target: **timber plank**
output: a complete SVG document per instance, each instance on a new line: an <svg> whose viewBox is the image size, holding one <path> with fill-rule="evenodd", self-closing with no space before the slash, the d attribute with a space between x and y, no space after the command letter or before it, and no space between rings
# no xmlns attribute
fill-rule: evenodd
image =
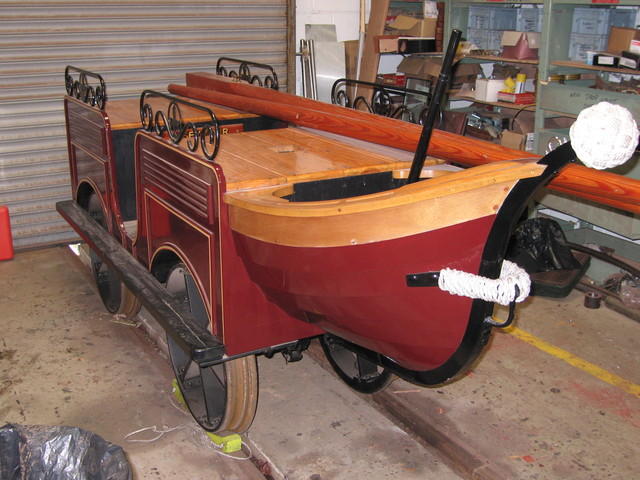
<svg viewBox="0 0 640 480"><path fill-rule="evenodd" d="M189 97L240 108L305 126L411 151L415 151L421 132L420 126L303 98L275 91L264 92L266 89L247 84L216 79L213 74L187 74L187 82L204 88L198 88L170 85L169 90ZM549 188L632 213L640 213L640 181L635 179L604 171L598 171L576 164L570 164L550 183ZM496 161L512 160L526 156L532 158L542 158L527 152L505 148L498 145L441 131L434 130L428 152L430 155L468 166L474 166Z"/></svg>

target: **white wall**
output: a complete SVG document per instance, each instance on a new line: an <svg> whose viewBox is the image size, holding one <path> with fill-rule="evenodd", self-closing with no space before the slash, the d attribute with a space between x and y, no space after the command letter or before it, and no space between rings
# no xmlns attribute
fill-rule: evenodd
<svg viewBox="0 0 640 480"><path fill-rule="evenodd" d="M305 38L305 25L309 24L332 25L336 26L337 41L340 42L358 39L360 26L360 0L296 0L296 51L300 49L300 40ZM299 55L296 59L296 93L301 95L302 91L300 67L300 58ZM370 0L365 0L365 22L369 20Z"/></svg>
<svg viewBox="0 0 640 480"><path fill-rule="evenodd" d="M332 24L336 25L337 41L357 40L359 35L360 4L360 0L296 0L296 45L299 45L299 40L305 38L305 24ZM365 0L365 10L366 12L365 21L368 21L370 5L370 0Z"/></svg>

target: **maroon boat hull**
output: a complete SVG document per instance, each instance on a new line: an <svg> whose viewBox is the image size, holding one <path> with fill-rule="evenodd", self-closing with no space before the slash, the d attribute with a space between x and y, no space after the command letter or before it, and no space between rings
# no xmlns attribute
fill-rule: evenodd
<svg viewBox="0 0 640 480"><path fill-rule="evenodd" d="M444 364L458 349L471 319L472 299L451 294L436 287L417 288L407 286L406 274L440 270L447 267L478 274L487 238L496 217L491 215L468 222L421 234L370 244L323 248L291 247L264 242L236 233L235 238L240 254L251 277L263 290L268 298L295 316L355 344L386 356L405 368L420 371L431 370Z"/></svg>

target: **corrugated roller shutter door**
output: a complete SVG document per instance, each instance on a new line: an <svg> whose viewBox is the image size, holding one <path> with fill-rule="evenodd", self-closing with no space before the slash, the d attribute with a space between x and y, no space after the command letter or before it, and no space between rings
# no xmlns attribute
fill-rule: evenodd
<svg viewBox="0 0 640 480"><path fill-rule="evenodd" d="M282 89L286 88L287 73L287 0L230 0L226 1L142 0L26 0L14 2L4 0L0 5L0 203L9 207L15 249L65 242L77 238L55 210L55 201L71 198L62 101L65 66L71 65L102 74L106 82L108 99L135 98L146 88L164 91L169 83L183 83L187 71L214 71L217 59L223 55L272 65L276 70Z"/></svg>

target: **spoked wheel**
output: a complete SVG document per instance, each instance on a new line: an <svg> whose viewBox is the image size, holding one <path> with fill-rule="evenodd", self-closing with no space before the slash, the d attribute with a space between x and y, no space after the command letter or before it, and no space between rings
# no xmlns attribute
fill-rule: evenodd
<svg viewBox="0 0 640 480"><path fill-rule="evenodd" d="M194 418L205 430L218 433L223 432L240 433L248 429L252 422L256 412L258 397L258 380L257 365L255 355L232 360L208 368L200 368L192 359L169 335L168 342L171 360L178 386L186 404ZM204 325L209 325L209 320L204 303L193 278L184 264L178 263L170 270L166 283L166 289L179 300L188 304L191 313Z"/></svg>
<svg viewBox="0 0 640 480"><path fill-rule="evenodd" d="M329 362L340 378L349 386L353 389L361 393L371 394L381 390L387 387L393 378L393 374L389 371L351 351L338 343L331 336L325 335L320 338L323 350Z"/></svg>
<svg viewBox="0 0 640 480"><path fill-rule="evenodd" d="M127 315L128 316L135 316L138 312L140 308L140 302L126 286L120 281L116 275L103 261L96 252L91 249L90 254L91 267L97 286L99 294L106 308L110 313ZM95 193L90 196L88 207L88 212L103 228L107 229L106 220L98 197Z"/></svg>

